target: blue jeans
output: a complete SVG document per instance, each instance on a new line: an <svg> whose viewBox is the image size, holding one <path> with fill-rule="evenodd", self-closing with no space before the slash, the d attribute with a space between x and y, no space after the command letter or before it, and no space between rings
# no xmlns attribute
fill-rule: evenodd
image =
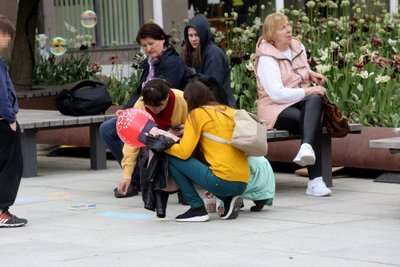
<svg viewBox="0 0 400 267"><path fill-rule="evenodd" d="M210 192L223 201L228 197L236 196L242 194L246 188L247 183L241 182L236 182L224 180L214 175L207 165L194 158L190 158L187 160L182 160L169 155L168 158L168 164L169 172L180 188L185 198L189 203L192 209L204 206L204 202L196 190L193 183L195 183L206 190Z"/></svg>
<svg viewBox="0 0 400 267"><path fill-rule="evenodd" d="M123 158L123 151L122 153L124 143L122 141L119 137L116 130L116 126L117 118L113 118L104 122L100 125L100 133L103 139L108 146L110 150L114 157L120 165ZM139 175L139 164L136 164L132 176L132 183L139 183L140 180ZM139 158L138 156L137 163L139 162Z"/></svg>
<svg viewBox="0 0 400 267"><path fill-rule="evenodd" d="M117 118L113 118L104 122L100 125L100 133L103 139L108 146L110 150L114 157L120 165L123 157L122 149L124 144L117 134L116 127Z"/></svg>

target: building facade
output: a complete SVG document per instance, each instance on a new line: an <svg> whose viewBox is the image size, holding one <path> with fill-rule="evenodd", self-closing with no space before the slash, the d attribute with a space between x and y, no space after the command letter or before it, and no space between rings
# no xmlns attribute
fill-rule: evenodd
<svg viewBox="0 0 400 267"><path fill-rule="evenodd" d="M116 55L121 61L129 62L139 49L135 39L137 32L142 24L149 21L154 21L160 25L177 40L182 39L185 20L190 12L194 13L201 12L206 14L212 26L219 27L226 15L234 11L238 14L238 23L246 23L249 11L253 6L257 6L256 15L262 17L281 8L304 8L309 0L181 0L58 0L40 0L39 17L37 33L47 37L44 43L46 46L50 40L56 37L60 37L66 40L68 51L77 51L81 48L88 47L87 51L93 54L94 58L105 65L109 58ZM16 22L18 1L0 0L2 11L14 24ZM94 11L96 15L96 23L94 27L85 27L82 23L82 15L86 10ZM397 12L399 0L381 0L391 12ZM3 52L7 58L10 49ZM259 10L262 4L266 9ZM363 0L351 0L356 3ZM335 0L338 4L341 0Z"/></svg>

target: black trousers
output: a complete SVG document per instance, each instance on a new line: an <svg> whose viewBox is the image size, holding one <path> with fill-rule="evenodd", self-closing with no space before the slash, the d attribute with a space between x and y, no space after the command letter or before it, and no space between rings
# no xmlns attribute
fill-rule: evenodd
<svg viewBox="0 0 400 267"><path fill-rule="evenodd" d="M322 175L321 152L321 147L322 125L321 119L322 113L322 103L320 95L311 95L305 99L287 108L280 113L274 127L280 130L287 130L292 133L301 135L301 143L307 143L311 145L315 153L316 160L314 165L307 166L308 173L311 180Z"/></svg>
<svg viewBox="0 0 400 267"><path fill-rule="evenodd" d="M10 206L14 204L17 194L22 176L23 166L21 144L21 131L19 126L17 123L17 130L14 132L10 127L7 121L3 120L0 120L0 211L7 211Z"/></svg>

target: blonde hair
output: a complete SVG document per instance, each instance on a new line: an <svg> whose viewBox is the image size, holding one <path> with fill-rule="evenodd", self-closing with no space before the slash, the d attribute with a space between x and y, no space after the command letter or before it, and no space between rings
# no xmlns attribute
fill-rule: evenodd
<svg viewBox="0 0 400 267"><path fill-rule="evenodd" d="M281 13L274 13L267 16L264 21L262 29L262 36L264 40L271 43L273 42L273 38L277 30L281 28L284 24L288 22L289 20L287 16Z"/></svg>

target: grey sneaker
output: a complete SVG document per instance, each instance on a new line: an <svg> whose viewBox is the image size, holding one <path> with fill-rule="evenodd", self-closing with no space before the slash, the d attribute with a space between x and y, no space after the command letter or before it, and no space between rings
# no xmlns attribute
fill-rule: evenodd
<svg viewBox="0 0 400 267"><path fill-rule="evenodd" d="M224 207L225 209L224 214L221 215L221 219L223 220L232 219L236 219L234 218L238 217L239 211L243 203L243 200L241 196L234 196L229 202L229 198L224 201Z"/></svg>
<svg viewBox="0 0 400 267"><path fill-rule="evenodd" d="M19 218L16 216L12 214L11 214L7 211L0 215L0 228L6 228L19 227L24 226L27 222L27 220L25 219Z"/></svg>

